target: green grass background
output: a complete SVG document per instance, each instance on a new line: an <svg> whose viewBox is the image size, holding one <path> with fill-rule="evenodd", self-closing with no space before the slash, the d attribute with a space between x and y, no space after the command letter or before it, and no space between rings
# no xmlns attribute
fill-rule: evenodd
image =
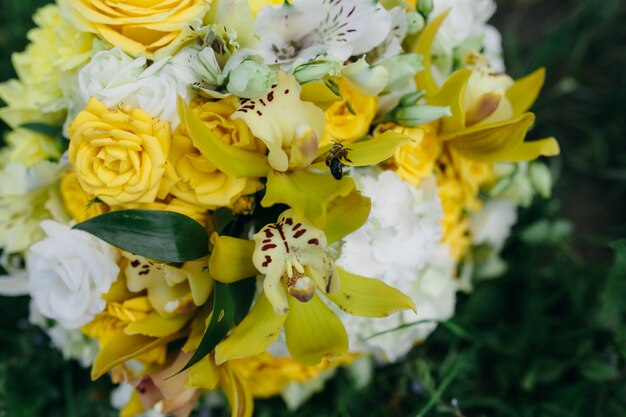
<svg viewBox="0 0 626 417"><path fill-rule="evenodd" d="M480 282L471 296L460 296L456 317L434 333L427 343L414 349L405 362L379 370L370 386L357 389L345 371L293 415L287 412L279 399L259 402L255 411L257 416L436 416L571 417L626 416L626 241L626 201L626 2L615 0L503 0L493 21L503 34L508 72L516 78L544 65L547 69L547 84L533 110L538 114L532 137L557 136L562 148L562 156L547 161L557 181L552 199L535 201L532 207L523 210L504 254L511 268L501 279ZM0 417L43 416L115 416L108 404L108 381L89 382L87 373L74 363L65 363L59 353L49 348L45 335L27 323L28 300L24 298L0 298ZM30 15L44 0L0 0L0 80L13 76L9 54L25 47L25 33L32 25ZM202 410L197 415L222 415Z"/></svg>

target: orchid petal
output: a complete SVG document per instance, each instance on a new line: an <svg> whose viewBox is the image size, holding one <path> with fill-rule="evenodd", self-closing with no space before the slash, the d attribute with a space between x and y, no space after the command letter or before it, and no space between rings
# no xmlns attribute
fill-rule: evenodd
<svg viewBox="0 0 626 417"><path fill-rule="evenodd" d="M345 354L348 349L348 337L343 325L337 316L324 303L318 296L314 296L310 301L303 303L290 297L290 312L285 323L285 332L287 345L289 352L295 360L305 365L315 365L319 363L325 358L331 359Z"/></svg>
<svg viewBox="0 0 626 417"><path fill-rule="evenodd" d="M306 83L301 86L302 88L300 95L301 100L314 103L318 107L324 110L335 102L341 101L341 96L334 93L323 80L319 80Z"/></svg>
<svg viewBox="0 0 626 417"><path fill-rule="evenodd" d="M325 228L328 207L335 198L348 196L355 188L353 180L348 177L344 177L340 180L335 180L331 175L314 173L307 170L298 170L286 173L278 172L273 170L267 175L266 194L261 202L262 207L269 207L275 204L282 203L286 204L294 209L298 218L306 217L310 221L318 228Z"/></svg>
<svg viewBox="0 0 626 417"><path fill-rule="evenodd" d="M226 236L219 236L215 233L212 237L213 245L213 249L209 261L209 270L212 277L216 280L223 283L229 284L258 274L257 270L252 263L252 258L255 246L253 241Z"/></svg>
<svg viewBox="0 0 626 417"><path fill-rule="evenodd" d="M164 337L174 333L181 329L189 320L192 316L192 314L179 315L169 318L164 318L157 313L153 312L140 321L132 322L125 328L125 333L128 335L140 334L145 336L156 337Z"/></svg>
<svg viewBox="0 0 626 417"><path fill-rule="evenodd" d="M293 147L301 148L302 134L305 140L314 135L316 139L321 138L325 122L324 112L313 104L300 100L300 94L301 88L293 76L280 72L277 75L278 83L274 85L270 92L261 98L243 101L241 106L232 114L231 119L242 119L248 126L256 137L263 141L269 150L268 159L270 166L279 171L286 171L290 166L300 165L302 161L293 161L289 159L288 155ZM311 160L315 157L313 152Z"/></svg>
<svg viewBox="0 0 626 417"><path fill-rule="evenodd" d="M205 157L221 171L232 177L238 178L247 177L264 177L269 169L268 162L266 156L259 153L243 150L225 143L218 138L200 119L180 96L178 99L178 109L181 120L187 130L188 134L194 145L202 154Z"/></svg>
<svg viewBox="0 0 626 417"><path fill-rule="evenodd" d="M175 333L162 338L155 338L142 335L126 335L123 330L119 330L112 338L100 351L96 357L92 366L91 373L92 380L98 379L113 367L162 345L166 344L184 335L181 333Z"/></svg>
<svg viewBox="0 0 626 417"><path fill-rule="evenodd" d="M268 346L277 339L288 315L277 315L264 293L261 293L252 308L246 316L227 338L218 344L215 351L215 359L218 366L229 360L251 356L259 354L266 350Z"/></svg>
<svg viewBox="0 0 626 417"><path fill-rule="evenodd" d="M539 140L524 142L518 147L513 149L506 155L501 158L504 160L513 162L520 161L527 161L536 159L540 156L557 156L560 152L560 148L556 139L551 137Z"/></svg>
<svg viewBox="0 0 626 417"><path fill-rule="evenodd" d="M439 29L451 9L449 9L431 20L426 26L420 35L418 41L417 40L416 52L424 57L422 63L424 69L417 73L415 78L419 90L426 90L426 96L430 97L438 90L434 80L430 69L431 57L431 48L435 37Z"/></svg>
<svg viewBox="0 0 626 417"><path fill-rule="evenodd" d="M350 144L349 158L352 162L348 165L358 167L376 165L390 158L400 146L410 141L409 137L393 131L388 131L371 139Z"/></svg>
<svg viewBox="0 0 626 417"><path fill-rule="evenodd" d="M534 120L534 115L531 113L525 113L520 117L502 122L482 125L478 125L458 131L444 134L440 137L444 141L448 141L448 145L465 157L478 162L487 163L495 162L504 160L514 154L513 150L517 149L522 143L527 132Z"/></svg>
<svg viewBox="0 0 626 417"><path fill-rule="evenodd" d="M253 399L251 390L243 379L237 373L232 371L229 367L222 367L220 370L220 384L222 389L228 400L231 410L231 417L252 417L253 409Z"/></svg>
<svg viewBox="0 0 626 417"><path fill-rule="evenodd" d="M188 369L188 376L184 387L191 388L196 387L214 391L220 381L218 368L214 361L213 357L211 355L207 355L202 359Z"/></svg>
<svg viewBox="0 0 626 417"><path fill-rule="evenodd" d="M367 278L350 273L337 266L340 284L338 293L326 295L328 298L336 304L343 310L352 315L368 317L386 317L398 311L410 309L416 311L414 303L407 295L377 279Z"/></svg>
<svg viewBox="0 0 626 417"><path fill-rule="evenodd" d="M465 128L465 119L464 98L467 85L472 74L471 69L463 68L451 74L434 96L429 100L429 104L443 106L449 106L452 115L441 120L440 132L456 131Z"/></svg>
<svg viewBox="0 0 626 417"><path fill-rule="evenodd" d="M364 196L357 190L354 190L345 197L338 197L329 205L326 226L324 230L328 244L330 244L357 230L364 224L368 217L371 209L371 201L368 197Z"/></svg>
<svg viewBox="0 0 626 417"><path fill-rule="evenodd" d="M506 95L512 106L514 118L515 117L519 116L530 108L537 98L545 80L545 68L540 68L528 75L515 81L513 85L506 90Z"/></svg>

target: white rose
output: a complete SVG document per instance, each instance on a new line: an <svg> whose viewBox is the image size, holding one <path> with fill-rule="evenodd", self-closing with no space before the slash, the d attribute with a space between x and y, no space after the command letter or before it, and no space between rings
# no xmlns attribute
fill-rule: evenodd
<svg viewBox="0 0 626 417"><path fill-rule="evenodd" d="M115 248L101 240L83 231L75 230L54 221L43 221L40 226L48 237L30 247L32 254L28 262L29 280L29 290L38 309L44 316L55 320L66 329L76 329L89 322L104 309L106 303L100 296L107 292L113 282L117 279L119 268L116 262L118 255Z"/></svg>
<svg viewBox="0 0 626 417"><path fill-rule="evenodd" d="M67 118L74 117L76 112L82 110L90 97L95 97L108 107L113 108L121 103L140 109L156 117L172 123L172 129L176 128L180 121L177 113L176 102L178 95L187 101L192 98L191 85L200 80L191 69L191 59L193 55L197 55L199 51L194 48L185 48L171 58L165 58L155 62L146 69L146 60L144 56L133 59L122 51L118 46L112 50L96 53L91 62L78 72L78 91L75 98L76 103L70 106L74 111Z"/></svg>

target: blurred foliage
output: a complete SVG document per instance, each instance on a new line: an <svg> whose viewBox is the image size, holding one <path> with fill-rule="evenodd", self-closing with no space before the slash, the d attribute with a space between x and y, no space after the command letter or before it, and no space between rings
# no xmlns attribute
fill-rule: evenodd
<svg viewBox="0 0 626 417"><path fill-rule="evenodd" d="M531 137L557 136L562 148L562 156L548 161L557 182L553 197L524 210L504 253L510 269L504 277L478 283L470 296L460 295L456 317L438 328L425 345L417 346L403 363L379 369L369 387L357 388L347 371L341 371L334 381L291 415L279 399L258 402L257 416L435 416L572 417L626 416L626 240L626 216L626 118L623 113L626 108L626 2L615 0L502 0L494 24L502 31L509 74L519 77L542 65L547 68L547 85L534 108L538 118ZM108 404L109 382L88 383L88 374L75 363L65 363L60 353L50 348L43 333L27 324L28 306L27 298L1 298L0 303L0 417L43 416L114 416ZM32 10L44 0L2 0L0 39L0 79L7 79L13 74L8 58L11 51L23 49Z"/></svg>

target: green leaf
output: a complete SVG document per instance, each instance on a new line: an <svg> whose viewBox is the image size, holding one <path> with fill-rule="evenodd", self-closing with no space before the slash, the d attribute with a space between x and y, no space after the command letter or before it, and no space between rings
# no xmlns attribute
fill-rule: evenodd
<svg viewBox="0 0 626 417"><path fill-rule="evenodd" d="M585 360L579 365L579 369L582 375L587 379L593 381L605 381L615 379L619 376L619 372L617 368L617 363L611 363L596 355Z"/></svg>
<svg viewBox="0 0 626 417"><path fill-rule="evenodd" d="M256 277L252 277L245 279L229 284L232 291L235 311L234 316L234 320L236 324L239 324L248 313L256 291Z"/></svg>
<svg viewBox="0 0 626 417"><path fill-rule="evenodd" d="M195 364L207 356L226 335L234 323L235 311L235 305L231 289L228 285L215 281L214 293L213 308L210 318L210 321L198 348L187 364L178 373L182 372Z"/></svg>
<svg viewBox="0 0 626 417"><path fill-rule="evenodd" d="M220 207L214 211L213 216L215 227L216 232L220 235L224 234L224 230L229 226L234 219L233 211L228 208L224 207Z"/></svg>
<svg viewBox="0 0 626 417"><path fill-rule="evenodd" d="M184 262L194 260L208 255L208 235L201 224L190 218L181 214L167 211L149 210L121 210L103 214L78 224L73 228L88 232L117 247L135 254L158 261L171 262Z"/></svg>
<svg viewBox="0 0 626 417"><path fill-rule="evenodd" d="M33 123L25 123L19 126L21 127L46 136L53 137L62 136L62 127L60 126L51 125L43 123L31 122Z"/></svg>

